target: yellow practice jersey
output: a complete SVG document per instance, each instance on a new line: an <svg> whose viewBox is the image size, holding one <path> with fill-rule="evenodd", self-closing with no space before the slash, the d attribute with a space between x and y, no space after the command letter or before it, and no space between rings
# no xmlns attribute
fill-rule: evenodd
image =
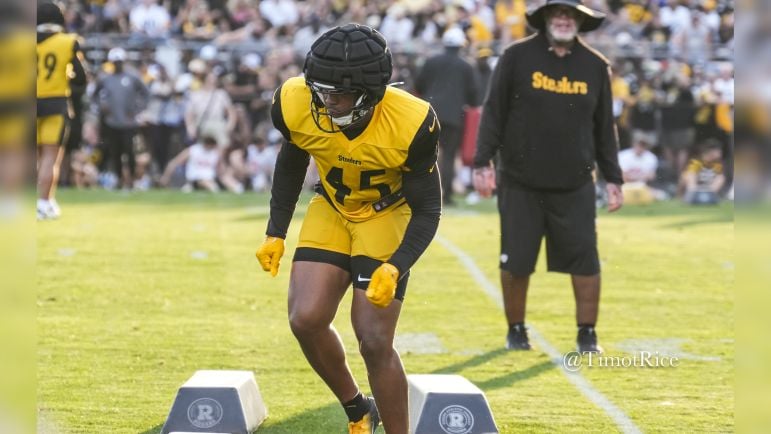
<svg viewBox="0 0 771 434"><path fill-rule="evenodd" d="M352 140L347 138L342 132L326 133L317 127L311 113L311 94L302 77L288 79L277 91L274 99L273 122L289 142L313 156L319 172L322 193L343 217L352 222L364 221L391 210L404 202L402 191L402 172L434 170L439 124L434 112L428 103L397 88L388 87L382 100L375 106L372 117L364 131ZM321 122L330 123L328 118L322 116ZM332 125L324 125L330 130Z"/></svg>
<svg viewBox="0 0 771 434"><path fill-rule="evenodd" d="M32 50L34 43L34 33L25 31L20 31L9 34L0 35L0 104L17 104L30 100L34 83L32 78L34 73L32 67L34 60Z"/></svg>
<svg viewBox="0 0 771 434"><path fill-rule="evenodd" d="M37 47L37 99L69 97L71 92L69 83L73 60L78 48L76 35L65 33L55 33L38 42Z"/></svg>

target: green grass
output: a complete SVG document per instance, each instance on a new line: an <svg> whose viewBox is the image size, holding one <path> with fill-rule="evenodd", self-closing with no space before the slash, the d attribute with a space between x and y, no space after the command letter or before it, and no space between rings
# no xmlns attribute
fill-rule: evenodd
<svg viewBox="0 0 771 434"><path fill-rule="evenodd" d="M253 256L264 235L268 198L264 195L231 196L158 192L124 195L119 193L62 191L58 197L64 211L62 220L37 224L38 418L63 433L158 433L179 386L198 369L242 369L254 372L270 414L259 433L320 434L345 432L346 418L332 395L310 369L288 328L285 311L289 264L305 205L298 206L280 276L272 280L261 271ZM581 371L591 384L630 417L644 432L734 431L733 209L727 204L717 208L690 208L674 202L639 208L629 207L612 216L600 210L598 227L604 274L599 336L609 355L622 355L630 340L680 339L680 350L694 357L682 360L677 368L587 368ZM414 269L397 334L434 333L447 351L441 354L403 353L407 373L453 373L465 376L485 391L501 433L617 431L612 419L580 393L543 352L513 353L501 350L506 327L499 307L487 296L453 254L434 242ZM527 320L559 351L571 351L575 337L574 306L568 276L544 273L543 259L532 281ZM498 219L493 202L485 201L475 206L447 210L440 225L440 235L469 254L497 287ZM335 323L346 345L352 371L366 391L366 375L349 322L350 292L341 306Z"/></svg>

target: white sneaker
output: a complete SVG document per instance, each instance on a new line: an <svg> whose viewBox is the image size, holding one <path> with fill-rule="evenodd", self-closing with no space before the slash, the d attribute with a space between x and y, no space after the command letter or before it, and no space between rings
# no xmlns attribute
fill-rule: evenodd
<svg viewBox="0 0 771 434"><path fill-rule="evenodd" d="M58 202L54 199L49 199L49 204L50 210L55 217L53 218L59 218L61 215L61 209L58 204Z"/></svg>
<svg viewBox="0 0 771 434"><path fill-rule="evenodd" d="M58 217L50 206L40 206L40 204L37 208L37 220L40 221L49 220L53 220Z"/></svg>

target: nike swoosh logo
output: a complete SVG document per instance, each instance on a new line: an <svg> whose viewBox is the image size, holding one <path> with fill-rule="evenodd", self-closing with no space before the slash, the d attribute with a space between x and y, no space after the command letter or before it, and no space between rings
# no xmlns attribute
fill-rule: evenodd
<svg viewBox="0 0 771 434"><path fill-rule="evenodd" d="M371 278L363 278L359 273L357 280L361 282L371 281Z"/></svg>
<svg viewBox="0 0 771 434"><path fill-rule="evenodd" d="M434 130L436 126L437 120L437 118L435 117L434 116L433 121L432 125L429 128L429 133L433 133Z"/></svg>

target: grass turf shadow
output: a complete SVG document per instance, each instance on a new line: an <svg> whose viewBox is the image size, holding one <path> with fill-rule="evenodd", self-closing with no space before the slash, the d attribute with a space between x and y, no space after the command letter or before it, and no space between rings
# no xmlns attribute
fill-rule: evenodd
<svg viewBox="0 0 771 434"><path fill-rule="evenodd" d="M270 407L268 404L268 417L260 426L257 432L261 434L307 434L330 433L343 433L347 432L347 420L340 404L334 402L320 407L312 408L280 421L273 423L270 416ZM158 425L139 434L160 434L163 427L163 423Z"/></svg>

